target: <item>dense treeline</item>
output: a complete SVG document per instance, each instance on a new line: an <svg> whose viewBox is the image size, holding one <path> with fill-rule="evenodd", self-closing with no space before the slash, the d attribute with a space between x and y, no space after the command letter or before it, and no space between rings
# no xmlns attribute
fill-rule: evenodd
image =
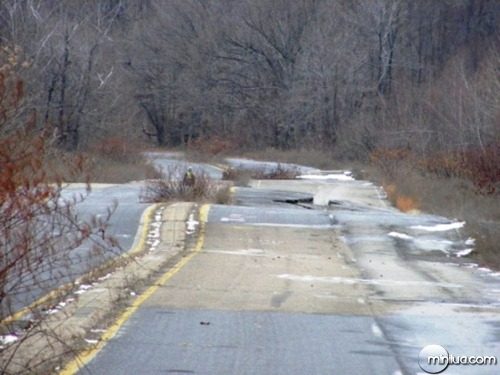
<svg viewBox="0 0 500 375"><path fill-rule="evenodd" d="M34 118L38 127L53 132L55 143L69 150L75 150L111 136L133 139L146 136L161 146L176 146L198 139L223 139L240 147L275 147L284 149L302 147L329 148L346 157L359 158L381 149L405 149L421 155L446 150L466 152L472 149L489 150L498 146L500 134L500 39L499 35L500 3L495 0L236 0L88 0L84 1L2 0L0 7L1 46L16 51L19 72L26 83L25 115ZM19 125L15 121L0 129L0 135Z"/></svg>

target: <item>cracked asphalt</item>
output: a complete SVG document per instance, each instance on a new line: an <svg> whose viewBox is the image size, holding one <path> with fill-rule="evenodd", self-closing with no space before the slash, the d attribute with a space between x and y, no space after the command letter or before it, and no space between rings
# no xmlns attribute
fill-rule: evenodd
<svg viewBox="0 0 500 375"><path fill-rule="evenodd" d="M120 329L80 374L421 374L417 355L426 344L440 344L454 355L500 355L500 280L498 275L458 255L470 246L471 240L462 236L459 223L442 217L404 214L390 207L379 188L368 182L333 178L329 179L307 179L288 181L253 181L250 188L237 188L233 205L211 205L205 226L202 248L165 285L157 290ZM452 374L499 374L499 366L452 366L445 372Z"/></svg>

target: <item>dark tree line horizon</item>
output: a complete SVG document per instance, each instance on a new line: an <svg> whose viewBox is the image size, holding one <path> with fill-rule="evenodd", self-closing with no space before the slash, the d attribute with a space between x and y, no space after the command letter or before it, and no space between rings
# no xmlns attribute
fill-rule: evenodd
<svg viewBox="0 0 500 375"><path fill-rule="evenodd" d="M161 147L175 147L200 139L221 138L237 143L239 147L256 149L270 147L282 149L309 148L332 150L347 158L362 158L379 148L405 148L421 154L442 150L484 149L499 144L500 126L500 41L499 32L500 2L493 0L293 0L146 0L93 0L81 1L3 0L0 6L0 48L16 52L17 68L25 81L24 115L34 119L38 128L52 131L56 144L69 151L81 150L103 139L119 136L131 140L147 139ZM0 137L21 124L21 120L0 129Z"/></svg>

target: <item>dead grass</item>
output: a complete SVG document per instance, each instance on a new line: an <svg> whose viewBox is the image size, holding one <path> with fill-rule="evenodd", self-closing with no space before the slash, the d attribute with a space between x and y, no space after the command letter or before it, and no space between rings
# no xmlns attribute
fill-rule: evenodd
<svg viewBox="0 0 500 375"><path fill-rule="evenodd" d="M95 144L90 146L87 154L90 161L89 175L92 182L124 183L131 181L158 178L162 175L143 155L143 147L128 140L120 137L112 137L100 141Z"/></svg>
<svg viewBox="0 0 500 375"><path fill-rule="evenodd" d="M164 202L181 201L204 202L214 202L220 204L228 204L231 200L231 185L226 183L216 183L205 173L201 171L195 172L195 178L194 185L190 186L183 182L183 177L188 169L184 167L174 167L162 172L161 178L147 180L146 186L141 193L141 200L145 202Z"/></svg>
<svg viewBox="0 0 500 375"><path fill-rule="evenodd" d="M92 166L90 174L90 181L93 182L118 183L123 183L140 180L158 178L162 175L154 166L143 157L139 156L136 160L120 161L112 160L101 157L92 157Z"/></svg>
<svg viewBox="0 0 500 375"><path fill-rule="evenodd" d="M233 187L229 184L224 184L224 183L219 185L214 196L214 203L219 204L231 204L232 202L232 196L231 187Z"/></svg>
<svg viewBox="0 0 500 375"><path fill-rule="evenodd" d="M244 169L232 168L228 168L223 171L222 179L232 181L237 186L241 186L245 187L249 186L250 181L252 178L252 170Z"/></svg>
<svg viewBox="0 0 500 375"><path fill-rule="evenodd" d="M67 164L63 156L51 162L51 166L52 170L57 171L64 176L66 182L89 182L112 183L123 183L140 180L156 178L160 177L160 172L148 161L140 155L134 160L130 160L120 161L108 158L101 155L93 155L85 153L80 156L85 160L86 167L84 172L77 174L70 174L65 172Z"/></svg>
<svg viewBox="0 0 500 375"><path fill-rule="evenodd" d="M112 183L123 183L140 180L160 178L161 174L143 154L143 148L139 145L131 145L125 140L118 138L114 138L91 146L86 150L78 154L67 153L56 150L51 150L52 154L48 162L50 170L63 177L66 182L89 182ZM76 158L80 160L82 164L81 173L76 174L70 171L68 166L73 165L71 161Z"/></svg>
<svg viewBox="0 0 500 375"><path fill-rule="evenodd" d="M258 179L262 180L267 179L294 179L301 174L298 168L290 167L285 166L279 163L276 168L269 170L256 169L238 168L228 168L224 170L222 178L225 180L230 180L234 181L239 186L247 186L250 179Z"/></svg>

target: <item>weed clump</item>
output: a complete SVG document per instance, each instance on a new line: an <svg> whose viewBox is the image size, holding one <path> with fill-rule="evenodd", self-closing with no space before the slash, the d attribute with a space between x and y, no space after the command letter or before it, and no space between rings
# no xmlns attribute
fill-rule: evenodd
<svg viewBox="0 0 500 375"><path fill-rule="evenodd" d="M200 170L194 172L195 177L193 183L188 184L183 180L188 168L176 167L172 167L167 170L162 172L162 178L147 180L145 187L141 193L141 200L145 202L197 201L195 202L208 201L224 204L229 203L231 196L229 184L219 184L213 181L205 172Z"/></svg>

